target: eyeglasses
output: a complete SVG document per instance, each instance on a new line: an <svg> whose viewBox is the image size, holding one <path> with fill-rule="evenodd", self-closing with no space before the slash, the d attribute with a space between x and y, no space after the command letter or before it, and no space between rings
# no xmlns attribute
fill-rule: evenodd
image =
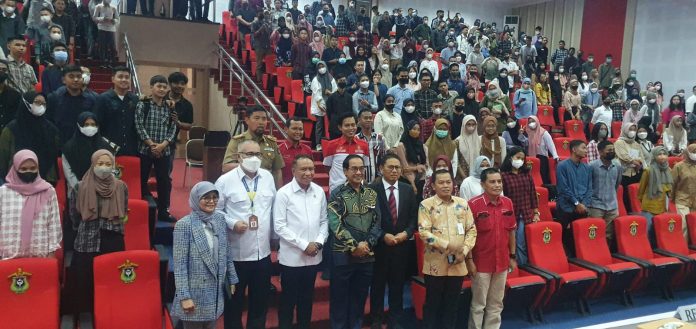
<svg viewBox="0 0 696 329"><path fill-rule="evenodd" d="M240 152L238 153L240 156L249 157L254 157L252 156L261 157L262 155L262 153L260 152Z"/></svg>
<svg viewBox="0 0 696 329"><path fill-rule="evenodd" d="M209 202L213 202L215 203L219 200L219 196L215 195L208 195L210 196L205 196L200 199L207 203Z"/></svg>
<svg viewBox="0 0 696 329"><path fill-rule="evenodd" d="M385 169L388 171L399 171L403 168L400 166L385 166Z"/></svg>
<svg viewBox="0 0 696 329"><path fill-rule="evenodd" d="M350 172L356 173L358 172L362 172L366 170L367 166L361 166L359 167L350 167L348 168Z"/></svg>

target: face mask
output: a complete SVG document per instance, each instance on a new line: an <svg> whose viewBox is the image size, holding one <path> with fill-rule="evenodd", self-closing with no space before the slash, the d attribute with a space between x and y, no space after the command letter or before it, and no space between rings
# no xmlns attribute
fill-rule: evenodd
<svg viewBox="0 0 696 329"><path fill-rule="evenodd" d="M83 82L85 86L88 85L91 79L91 74L83 73L82 78L83 76Z"/></svg>
<svg viewBox="0 0 696 329"><path fill-rule="evenodd" d="M432 59L433 55L431 54L426 54L426 58L431 59Z"/></svg>
<svg viewBox="0 0 696 329"><path fill-rule="evenodd" d="M6 13L11 15L12 14L15 12L15 7L5 7L4 10Z"/></svg>
<svg viewBox="0 0 696 329"><path fill-rule="evenodd" d="M396 104L386 104L384 105L385 109L390 110L390 111L394 109L395 105Z"/></svg>
<svg viewBox="0 0 696 329"><path fill-rule="evenodd" d="M328 70L324 67L320 68L319 68L318 72L321 74L325 74L327 71Z"/></svg>
<svg viewBox="0 0 696 329"><path fill-rule="evenodd" d="M398 78L398 82L401 84L405 84L408 83L408 78L401 78L399 80Z"/></svg>
<svg viewBox="0 0 696 329"><path fill-rule="evenodd" d="M282 37L286 39L290 38L290 34L284 33L286 34L281 35L284 36Z"/></svg>
<svg viewBox="0 0 696 329"><path fill-rule="evenodd" d="M615 153L611 152L613 153L608 153L605 155L605 159L608 160L613 160L615 157Z"/></svg>
<svg viewBox="0 0 696 329"><path fill-rule="evenodd" d="M51 35L50 36L52 40L56 41L61 40L62 36L62 34L58 33L51 33Z"/></svg>
<svg viewBox="0 0 696 329"><path fill-rule="evenodd" d="M341 64L345 64L347 60L345 59L347 58L339 58L338 63Z"/></svg>
<svg viewBox="0 0 696 329"><path fill-rule="evenodd" d="M409 78L411 79L415 79L417 76L418 75L414 72L410 72L409 74Z"/></svg>
<svg viewBox="0 0 696 329"><path fill-rule="evenodd" d="M369 87L369 81L364 81L360 82L360 87L364 89Z"/></svg>
<svg viewBox="0 0 696 329"><path fill-rule="evenodd" d="M501 73L500 76L504 78L508 76L507 75L506 73Z"/></svg>
<svg viewBox="0 0 696 329"><path fill-rule="evenodd" d="M588 76L584 75L581 77L583 81L584 81L588 80Z"/></svg>
<svg viewBox="0 0 696 329"><path fill-rule="evenodd" d="M442 109L438 107L433 109L433 113L437 115L441 115L442 113Z"/></svg>
<svg viewBox="0 0 696 329"><path fill-rule="evenodd" d="M31 104L30 107L30 111L33 115L38 117L42 116L45 112L46 111L46 107L43 105L39 106L34 104Z"/></svg>
<svg viewBox="0 0 696 329"><path fill-rule="evenodd" d="M21 181L28 184L34 182L38 176L38 172L17 172L18 175Z"/></svg>
<svg viewBox="0 0 696 329"><path fill-rule="evenodd" d="M528 124L529 128L534 129L537 127L537 123L535 122L529 122Z"/></svg>
<svg viewBox="0 0 696 329"><path fill-rule="evenodd" d="M558 73L563 73L564 71L564 69L562 68L558 70L560 72Z"/></svg>
<svg viewBox="0 0 696 329"><path fill-rule="evenodd" d="M314 65L315 65L321 60L318 58L312 58L312 60L311 60Z"/></svg>
<svg viewBox="0 0 696 329"><path fill-rule="evenodd" d="M68 53L65 51L55 51L53 54L53 56L57 64L62 64L67 62L68 57Z"/></svg>
<svg viewBox="0 0 696 329"><path fill-rule="evenodd" d="M600 130L598 133L598 137L603 138L605 138L606 137L608 132L605 130Z"/></svg>
<svg viewBox="0 0 696 329"><path fill-rule="evenodd" d="M683 98L685 95L684 93L677 93L678 96Z"/></svg>
<svg viewBox="0 0 696 329"><path fill-rule="evenodd" d="M612 61L612 59L611 58L607 58L606 61L606 63L611 63Z"/></svg>
<svg viewBox="0 0 696 329"><path fill-rule="evenodd" d="M636 134L636 132L634 131L629 131L627 134L628 137L632 139L635 138Z"/></svg>
<svg viewBox="0 0 696 329"><path fill-rule="evenodd" d="M661 90L662 85L661 87L661 85L656 85L655 88L657 90Z"/></svg>
<svg viewBox="0 0 696 329"><path fill-rule="evenodd" d="M342 88L340 89L346 88L347 84L347 82L342 81L337 83L338 88Z"/></svg>
<svg viewBox="0 0 696 329"><path fill-rule="evenodd" d="M387 64L383 64L382 66L381 64L381 69L386 71L387 70L389 69L389 65Z"/></svg>
<svg viewBox="0 0 696 329"><path fill-rule="evenodd" d="M448 136L448 131L446 130L435 130L435 133L436 137L442 139Z"/></svg>
<svg viewBox="0 0 696 329"><path fill-rule="evenodd" d="M49 23L51 21L51 17L48 15L42 15L40 18L41 22L45 23Z"/></svg>
<svg viewBox="0 0 696 329"><path fill-rule="evenodd" d="M648 135L648 133L646 132L639 132L637 135L639 139L646 139Z"/></svg>
<svg viewBox="0 0 696 329"><path fill-rule="evenodd" d="M517 122L508 122L507 125L508 128L515 128L517 124L515 123Z"/></svg>
<svg viewBox="0 0 696 329"><path fill-rule="evenodd" d="M79 127L80 132L84 135L88 137L91 137L95 135L98 131L98 127L92 126L86 126L82 127Z"/></svg>
<svg viewBox="0 0 696 329"><path fill-rule="evenodd" d="M592 88L590 89L592 93L597 93L598 92L598 88Z"/></svg>
<svg viewBox="0 0 696 329"><path fill-rule="evenodd" d="M656 103L656 99L652 99L648 100L648 102L652 104Z"/></svg>
<svg viewBox="0 0 696 329"><path fill-rule="evenodd" d="M253 156L248 158L243 159L241 165L244 170L254 173L258 171L261 165L261 160L259 157Z"/></svg>
<svg viewBox="0 0 696 329"><path fill-rule="evenodd" d="M559 76L554 76L554 80L558 81L559 80Z"/></svg>
<svg viewBox="0 0 696 329"><path fill-rule="evenodd" d="M512 166L517 169L521 168L524 164L524 160L517 159L513 159L511 162Z"/></svg>
<svg viewBox="0 0 696 329"><path fill-rule="evenodd" d="M500 91L496 89L495 90L491 90L487 91L487 95L490 97L495 98L499 97L500 93Z"/></svg>
<svg viewBox="0 0 696 329"><path fill-rule="evenodd" d="M692 161L696 161L696 153L687 152L689 157Z"/></svg>
<svg viewBox="0 0 696 329"><path fill-rule="evenodd" d="M360 31L361 31L365 28L363 26L359 26L358 29ZM350 41L355 41L353 40L352 40Z"/></svg>
<svg viewBox="0 0 696 329"><path fill-rule="evenodd" d="M633 86L634 84L634 82L630 81L632 82L628 82L627 85L629 86Z"/></svg>
<svg viewBox="0 0 696 329"><path fill-rule="evenodd" d="M314 41L316 42L320 42L321 41L321 37L314 37Z"/></svg>
<svg viewBox="0 0 696 329"><path fill-rule="evenodd" d="M454 107L455 111L458 112L462 112L464 110L464 106L462 105L458 105Z"/></svg>
<svg viewBox="0 0 696 329"><path fill-rule="evenodd" d="M404 109L407 113L413 113L415 110L415 106L405 106Z"/></svg>
<svg viewBox="0 0 696 329"><path fill-rule="evenodd" d="M356 38L355 37L351 37L350 36L349 41L354 42L356 41Z"/></svg>
<svg viewBox="0 0 696 329"><path fill-rule="evenodd" d="M111 167L105 166L95 166L93 170L96 176L100 178L101 179L105 179L110 176L113 172Z"/></svg>
<svg viewBox="0 0 696 329"><path fill-rule="evenodd" d="M450 47L454 47L454 42L449 42L448 45Z"/></svg>

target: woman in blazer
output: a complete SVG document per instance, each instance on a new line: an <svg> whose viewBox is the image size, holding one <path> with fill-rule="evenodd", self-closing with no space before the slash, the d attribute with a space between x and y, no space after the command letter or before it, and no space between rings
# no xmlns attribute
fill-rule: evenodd
<svg viewBox="0 0 696 329"><path fill-rule="evenodd" d="M180 318L183 322L184 329L191 328L215 328L216 322L223 312L224 306L225 290L229 289L230 295L234 293L235 285L238 281L231 255L231 247L228 243L226 225L223 215L215 210L220 195L212 183L204 181L197 184L191 190L189 201L192 213L177 222L174 231L174 269L176 292L172 309L172 314Z"/></svg>

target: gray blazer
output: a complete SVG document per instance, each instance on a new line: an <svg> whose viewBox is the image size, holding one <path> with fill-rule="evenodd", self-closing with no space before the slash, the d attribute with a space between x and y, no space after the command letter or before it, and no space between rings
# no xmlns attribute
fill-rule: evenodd
<svg viewBox="0 0 696 329"><path fill-rule="evenodd" d="M184 321L213 321L220 317L224 309L225 292L230 285L238 283L238 279L231 255L231 247L228 243L226 224L222 215L216 216L211 220L218 243L218 262L215 264L204 230L204 223L199 220L192 220L191 216L187 216L178 221L175 226L174 233L173 253L174 259L174 271L176 291L172 307L171 313ZM181 301L189 298L193 300L196 309L190 313L185 313L181 306Z"/></svg>

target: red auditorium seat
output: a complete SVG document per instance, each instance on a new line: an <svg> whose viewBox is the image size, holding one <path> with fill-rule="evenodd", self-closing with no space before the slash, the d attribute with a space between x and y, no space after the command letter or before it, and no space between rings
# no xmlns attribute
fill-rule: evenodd
<svg viewBox="0 0 696 329"><path fill-rule="evenodd" d="M549 202L549 193L547 188L539 186L535 186L538 200L538 207L540 214L540 221L553 221L552 210L555 206L555 202Z"/></svg>
<svg viewBox="0 0 696 329"><path fill-rule="evenodd" d="M561 106L558 108L558 112L559 122L561 126L563 126L565 121L565 117L564 116L566 111L565 107Z"/></svg>
<svg viewBox="0 0 696 329"><path fill-rule="evenodd" d="M638 284L643 275L641 269L637 264L612 257L609 250L606 237L606 224L603 218L585 218L573 222L572 225L576 255L578 259L591 265L592 270L599 276L601 285L607 293L619 293L622 297L622 301L625 305L632 303L630 293Z"/></svg>
<svg viewBox="0 0 696 329"><path fill-rule="evenodd" d="M553 116L553 107L549 106L539 105L538 108L537 116L539 119L541 125L546 127L547 130L549 130L556 125Z"/></svg>
<svg viewBox="0 0 696 329"><path fill-rule="evenodd" d="M632 184L628 185L630 203L633 213L638 213L642 211L642 208L641 201L639 198L639 190L640 184L638 183L634 183L636 184ZM623 198L622 195L617 194L617 198Z"/></svg>
<svg viewBox="0 0 696 329"><path fill-rule="evenodd" d="M147 201L134 199L128 199L128 216L124 226L124 230L125 250L151 250L148 220L148 205Z"/></svg>
<svg viewBox="0 0 696 329"><path fill-rule="evenodd" d="M623 193L623 186L619 185L617 189L617 202L619 210L619 216L624 216L628 215L626 208L624 204Z"/></svg>
<svg viewBox="0 0 696 329"><path fill-rule="evenodd" d="M583 122L579 120L569 120L564 122L564 128L566 137L572 140L579 140L586 141L586 135L585 137Z"/></svg>
<svg viewBox="0 0 696 329"><path fill-rule="evenodd" d="M659 286L664 298L670 299L673 298L671 283L681 276L684 268L683 264L678 258L672 257L665 257L654 252L651 247L647 236L646 221L645 217L629 215L631 216L620 216L614 221L618 252L615 257L638 264L645 270L647 270L648 276L652 282Z"/></svg>
<svg viewBox="0 0 696 329"><path fill-rule="evenodd" d="M696 212L693 212L686 215L687 226L689 234L690 244L692 249L696 249Z"/></svg>
<svg viewBox="0 0 696 329"><path fill-rule="evenodd" d="M611 124L611 136L614 138L619 138L621 134L621 130L623 122L619 121L613 121Z"/></svg>
<svg viewBox="0 0 696 329"><path fill-rule="evenodd" d="M287 89L291 88L292 67L281 66L276 68L277 78L277 84L274 88L274 93L273 93L275 104L280 104L283 99ZM290 94L288 92L288 101Z"/></svg>
<svg viewBox="0 0 696 329"><path fill-rule="evenodd" d="M290 99L288 105L288 117L292 117L295 116L296 110L298 105L303 104L305 98L303 88L303 80L291 80L291 88L290 94L291 92Z"/></svg>
<svg viewBox="0 0 696 329"><path fill-rule="evenodd" d="M656 253L680 259L683 263L690 264L689 269L692 274L695 272L694 266L696 265L696 249L690 249L683 234L683 224L681 215L674 213L664 213L653 217L653 224L656 237L657 246Z"/></svg>
<svg viewBox="0 0 696 329"><path fill-rule="evenodd" d="M166 328L171 328L171 322L162 306L160 290L160 264L157 252L144 250L111 253L99 256L94 259L94 326L99 329L138 328L148 329L163 328L163 322Z"/></svg>
<svg viewBox="0 0 696 329"><path fill-rule="evenodd" d="M63 169L62 157L57 157L57 168L58 180L55 187L61 218L64 214L63 213L67 206L67 184Z"/></svg>
<svg viewBox="0 0 696 329"><path fill-rule="evenodd" d="M513 272L508 273L506 281L506 289L504 302L506 307L512 306L519 307L523 307L527 313L528 321L534 323L536 313L539 317L539 321L543 320L542 312L539 306L543 299L546 289L546 280L540 276L531 273L523 269L515 268Z"/></svg>
<svg viewBox="0 0 696 329"><path fill-rule="evenodd" d="M668 159L669 164L670 168L672 168L679 162L683 160L683 157L681 156L670 156Z"/></svg>
<svg viewBox="0 0 696 329"><path fill-rule="evenodd" d="M539 158L527 156L525 161L526 165L527 166L534 181L535 186L542 186L543 182L541 174L541 169L540 162Z"/></svg>
<svg viewBox="0 0 696 329"><path fill-rule="evenodd" d="M548 222L544 221L526 225L525 232L529 256L529 264L521 268L547 279L547 287L545 296L541 306L549 305L553 302L575 301L581 314L589 313L589 307L586 298L594 292L598 282L598 276L578 262L567 259L561 239L562 233L561 224L557 222Z"/></svg>
<svg viewBox="0 0 696 329"><path fill-rule="evenodd" d="M118 173L117 177L124 181L128 187L129 198L138 199L142 199L141 183L140 178L140 159L135 156L116 156L116 168Z"/></svg>
<svg viewBox="0 0 696 329"><path fill-rule="evenodd" d="M555 137L557 138L553 138L553 141L557 152L559 157L564 158L569 158L571 155L571 151L569 146L570 142L574 139L566 137L565 137Z"/></svg>
<svg viewBox="0 0 696 329"><path fill-rule="evenodd" d="M59 328L60 324L59 313L60 307L59 296L60 286L57 260L52 258L21 258L0 261L0 278L3 282L0 291L0 326L8 328L39 328L44 329Z"/></svg>

